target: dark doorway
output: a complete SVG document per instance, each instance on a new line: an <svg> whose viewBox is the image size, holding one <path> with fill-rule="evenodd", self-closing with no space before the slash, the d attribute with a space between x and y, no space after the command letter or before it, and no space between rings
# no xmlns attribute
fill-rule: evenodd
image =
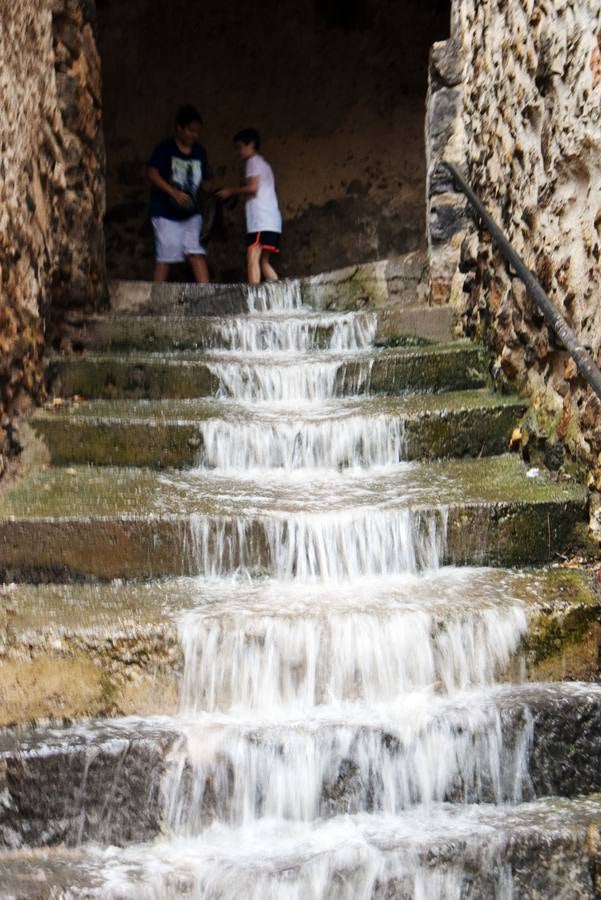
<svg viewBox="0 0 601 900"><path fill-rule="evenodd" d="M264 152L275 170L285 222L285 239L280 268L284 274L304 274L404 252L424 242L424 118L428 52L432 43L449 35L449 0L306 0L273 4L268 10L246 2L171 0L168 4L149 0L98 0L99 39L104 71L104 118L108 165L106 238L109 272L113 277L148 278L151 272L152 238L147 218L147 189L144 179L144 162L154 142L170 133L173 114L180 102L194 102L205 116L204 140L219 181L238 180L239 173L230 138L238 128L253 125L264 134ZM237 279L243 272L243 225L241 208L226 216L227 243L215 242L210 249L211 266L217 280Z"/></svg>

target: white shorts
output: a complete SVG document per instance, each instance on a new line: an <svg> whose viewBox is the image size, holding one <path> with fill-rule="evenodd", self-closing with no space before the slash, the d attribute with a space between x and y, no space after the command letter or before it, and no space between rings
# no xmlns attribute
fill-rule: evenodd
<svg viewBox="0 0 601 900"><path fill-rule="evenodd" d="M155 238L155 258L158 263L176 263L183 262L186 256L193 255L206 255L206 250L200 242L200 233L202 225L202 216L198 214L184 220L176 221L161 217L153 217L152 222Z"/></svg>

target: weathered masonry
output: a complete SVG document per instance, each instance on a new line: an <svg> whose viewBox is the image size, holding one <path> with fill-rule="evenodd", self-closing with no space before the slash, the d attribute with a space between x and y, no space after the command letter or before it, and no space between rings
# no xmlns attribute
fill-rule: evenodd
<svg viewBox="0 0 601 900"><path fill-rule="evenodd" d="M20 0L0 5L0 255L0 475L7 459L21 448L14 426L16 418L43 396L42 358L45 348L60 343L68 329L69 320L98 308L106 295L103 225L104 201L104 150L101 123L101 69L96 40L94 4L75 1Z"/></svg>
<svg viewBox="0 0 601 900"><path fill-rule="evenodd" d="M523 388L531 400L525 437L546 439L548 459L562 459L564 448L592 469L595 488L600 483L601 421L599 403L579 377L572 361L556 344L518 279L514 279L483 233L476 233L466 215L465 203L437 162L445 159L460 166L577 335L598 361L601 341L601 10L594 0L542 2L477 2L458 0L453 5L451 38L432 49L428 111L429 196L428 223L432 293L435 302L452 302L464 333L485 338L492 350L497 376Z"/></svg>

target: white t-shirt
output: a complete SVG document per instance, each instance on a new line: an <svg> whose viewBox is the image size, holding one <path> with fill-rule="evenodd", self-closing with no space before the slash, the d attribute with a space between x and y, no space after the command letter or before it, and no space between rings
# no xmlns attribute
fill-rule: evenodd
<svg viewBox="0 0 601 900"><path fill-rule="evenodd" d="M271 167L261 155L257 154L246 160L245 172L246 178L258 177L258 191L246 201L246 221L247 233L266 231L281 233L282 229L282 219L278 204L273 172Z"/></svg>

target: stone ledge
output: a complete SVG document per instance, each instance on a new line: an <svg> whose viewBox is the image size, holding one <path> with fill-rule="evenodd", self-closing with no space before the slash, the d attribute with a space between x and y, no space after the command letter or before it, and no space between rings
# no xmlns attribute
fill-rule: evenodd
<svg viewBox="0 0 601 900"><path fill-rule="evenodd" d="M0 847L77 845L84 841L122 845L156 838L166 823L166 799L160 789L167 768L169 755L176 745L185 758L190 734L193 748L204 733L203 726L191 726L183 719L164 717L153 719L92 720L71 727L0 732L0 783L4 800L0 813ZM520 779L525 801L551 795L568 798L601 790L601 772L597 764L597 749L601 734L601 695L598 687L576 685L495 687L485 698L477 691L471 704L449 707L459 745L466 731L471 736L477 772L451 769L438 800L454 803L496 803L500 789L504 802L510 802L517 787L511 774ZM359 792L361 809L372 813L369 797L378 796L378 772L372 773L373 784L358 783L358 763L352 747L338 759L339 769L318 787L318 799L325 817L354 811ZM384 724L362 726L359 731L370 744L381 745L381 752L410 767L414 745L403 740L404 730ZM348 724L321 720L316 732L310 728L304 732L293 719L296 740L305 740L308 746L323 740L336 746L336 732ZM228 792L218 797L208 790L191 816L211 822L217 804L228 806ZM274 739L269 727L239 725L240 739L269 747ZM495 771L491 770L487 734L498 734L501 740L501 785L495 786ZM233 780L245 771L236 772L236 762L221 759L218 749L203 759L204 771L220 772L225 764ZM179 789L184 797L191 787L195 764L193 755L183 768ZM435 716L427 720L414 739L427 741L442 725ZM520 769L519 746L531 735L526 755L528 775ZM469 711L482 707L485 723L474 726ZM286 723L278 722L278 728L286 731Z"/></svg>
<svg viewBox="0 0 601 900"><path fill-rule="evenodd" d="M601 803L597 795L572 801L551 798L533 803L494 809L485 805L454 807L433 805L428 819L411 812L384 826L379 816L364 820L365 834L356 822L356 839L381 857L387 874L376 884L392 900L405 900L415 895L416 881L438 884L453 872L453 884L474 897L493 898L509 885L519 900L560 900L598 900L597 885L601 868L600 844ZM129 852L88 848L70 850L62 848L5 852L0 859L7 889L22 900L54 900L58 896L87 897L101 893L111 867L133 866L141 878L140 889L156 889L156 873L143 875L147 858L143 848ZM249 859L274 891L278 890L278 872L285 872L287 880L297 876L302 890L304 866L310 866L315 856L307 853L308 840L292 846L283 822L279 834L274 834L268 859L257 856L255 848L246 845L244 834L232 829L233 854L223 850L213 859L229 874L228 888L243 880ZM183 870L186 886L199 882L198 858L205 848L200 842L186 844L164 840L155 846L164 861L162 887L180 883ZM340 869L332 856L332 878L348 878L348 868ZM328 829L328 821L311 829L321 828ZM413 840L407 837L408 830L416 836ZM355 823L347 818L347 827Z"/></svg>
<svg viewBox="0 0 601 900"><path fill-rule="evenodd" d="M155 409L155 418L151 418L152 407L144 420L137 419L134 406L129 414L125 411L114 417L95 414L93 401L74 415L49 412L39 413L30 421L34 430L47 446L51 461L56 465L79 465L83 464L164 468L193 467L202 456L203 436L200 424L203 420L219 418L206 412L196 419L182 408L181 417L170 419L158 403ZM502 453L507 449L512 431L524 411L524 405L519 399L482 396L480 390L472 398L467 391L446 404L446 395L425 395L419 409L412 400L395 404L382 400L382 413L398 416L403 428L403 448L399 461L458 456L485 456ZM302 431L303 421L300 417L294 424ZM368 419L374 415L373 408L364 414ZM267 432L271 423L265 422Z"/></svg>
<svg viewBox="0 0 601 900"><path fill-rule="evenodd" d="M88 355L77 358L51 358L47 364L47 380L55 395L66 397L78 395L87 399L124 397L158 399L165 398L195 398L215 395L220 381L201 354L166 354L154 356L139 353L126 356L106 354ZM455 342L454 344L410 349L392 349L339 356L338 380L341 395L347 395L356 388L363 394L368 388L378 393L390 394L408 390L456 390L482 387L486 382L486 355L480 346L466 342Z"/></svg>
<svg viewBox="0 0 601 900"><path fill-rule="evenodd" d="M183 655L177 634L179 615L194 608L203 594L196 579L165 579L156 581L45 585L10 585L0 590L4 613L0 620L0 726L23 724L36 720L107 716L175 714L178 702L178 684L183 668ZM424 577L417 596L415 579L391 589L391 599L399 609L425 606L436 634L482 611L482 598L501 608L505 602L523 604L528 618L528 632L502 679L519 680L525 661L529 678L535 681L598 680L601 642L601 599L588 572L554 567L545 570L521 572L498 570L481 571L452 589L445 585L444 571ZM308 617L321 615L314 599L314 587L308 586L304 606ZM277 620L277 613L270 609L256 614ZM249 617L248 627L252 633L255 619ZM433 609L429 596L436 597L437 607ZM365 609L369 608L370 597L364 598ZM238 595L232 587L234 604Z"/></svg>

